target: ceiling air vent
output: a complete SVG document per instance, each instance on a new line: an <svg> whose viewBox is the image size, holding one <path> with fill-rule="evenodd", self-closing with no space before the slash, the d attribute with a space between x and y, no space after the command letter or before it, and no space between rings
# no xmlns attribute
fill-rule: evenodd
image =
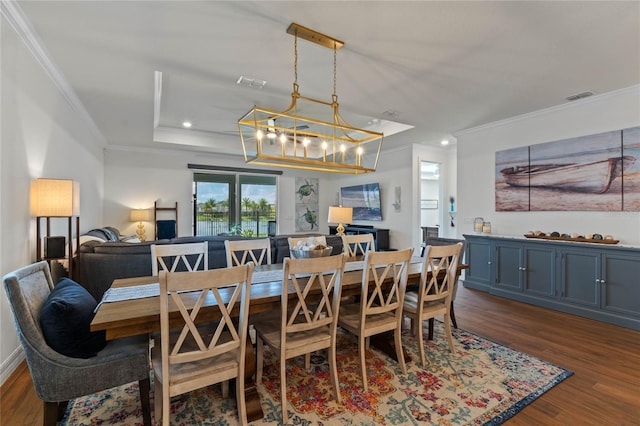
<svg viewBox="0 0 640 426"><path fill-rule="evenodd" d="M585 91L587 92L584 92L572 95L567 97L566 100L571 101L573 101L591 96L594 94L594 93L590 91Z"/></svg>
<svg viewBox="0 0 640 426"><path fill-rule="evenodd" d="M265 86L267 82L263 80L259 80L245 77L244 76L240 76L237 81L236 83L239 85L249 87L261 89Z"/></svg>

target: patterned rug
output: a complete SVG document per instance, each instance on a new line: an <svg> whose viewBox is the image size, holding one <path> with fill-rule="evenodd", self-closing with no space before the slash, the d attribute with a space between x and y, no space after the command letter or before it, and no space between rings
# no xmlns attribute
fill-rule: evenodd
<svg viewBox="0 0 640 426"><path fill-rule="evenodd" d="M362 393L357 342L353 335L339 333L337 366L341 389L342 405L334 401L324 351L312 357L312 372L305 371L302 357L287 362L288 410L288 423L296 425L396 425L400 424L465 425L497 425L503 423L545 392L571 375L569 371L462 330L453 330L456 353L450 354L440 323L436 322L434 340L426 343L427 368L419 366L416 340L407 335L402 340L414 361L407 364L407 375L403 375L396 362L374 349L367 352L368 393ZM71 425L142 425L137 382L75 400L70 404L62 424ZM238 424L235 399L222 399L219 384L173 398L171 425L233 425ZM262 383L259 387L265 417L251 425L280 424L279 365L275 355L266 349Z"/></svg>

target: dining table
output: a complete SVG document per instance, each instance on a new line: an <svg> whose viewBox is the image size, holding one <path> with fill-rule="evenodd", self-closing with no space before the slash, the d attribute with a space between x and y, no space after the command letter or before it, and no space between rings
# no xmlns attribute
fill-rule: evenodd
<svg viewBox="0 0 640 426"><path fill-rule="evenodd" d="M108 340L156 332L160 331L160 309L158 276L146 276L142 277L116 279L99 304L91 324L91 331L104 331ZM282 263L271 265L257 265L253 275L250 293L249 316L271 311L278 311L281 306L283 271ZM255 351L250 339L247 339L245 363L245 395L248 422L264 417L254 377L256 366ZM362 290L362 270L365 263L361 260L346 262L342 280L342 298L360 295ZM407 286L416 288L419 283L424 259L415 256L409 264ZM211 295L201 308L199 319L204 322L216 320L216 316L219 312ZM370 340L371 344L396 359L392 336ZM178 327L184 325L177 307L170 302L170 327ZM196 303L200 292L195 292L184 300L188 309ZM288 291L292 298L296 296L294 288L290 286ZM458 265L458 274L468 265ZM409 356L405 353L405 360L409 361ZM320 289L316 297L321 298Z"/></svg>

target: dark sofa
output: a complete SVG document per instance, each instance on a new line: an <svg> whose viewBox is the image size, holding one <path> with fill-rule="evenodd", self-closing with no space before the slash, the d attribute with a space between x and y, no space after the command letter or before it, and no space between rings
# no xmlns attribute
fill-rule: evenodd
<svg viewBox="0 0 640 426"><path fill-rule="evenodd" d="M226 267L226 257L224 241L244 239L240 236L200 236L198 237L185 237L137 243L131 243L115 241L88 241L82 244L77 252L78 282L82 285L99 301L115 279L145 276L150 276L152 268L150 245L155 244L179 244L208 241L208 264L210 269ZM288 237L301 237L303 234L271 236L271 245L272 263L281 263L285 257L289 257ZM327 244L333 247L333 254L342 253L342 241L340 237L333 235L326 235Z"/></svg>

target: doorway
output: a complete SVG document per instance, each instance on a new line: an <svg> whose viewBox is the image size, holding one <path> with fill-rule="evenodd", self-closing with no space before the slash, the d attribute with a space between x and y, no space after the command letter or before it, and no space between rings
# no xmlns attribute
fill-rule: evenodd
<svg viewBox="0 0 640 426"><path fill-rule="evenodd" d="M436 237L440 235L440 209L441 205L440 194L440 164L426 161L420 161L420 224L422 231L422 242L424 242L426 237Z"/></svg>

